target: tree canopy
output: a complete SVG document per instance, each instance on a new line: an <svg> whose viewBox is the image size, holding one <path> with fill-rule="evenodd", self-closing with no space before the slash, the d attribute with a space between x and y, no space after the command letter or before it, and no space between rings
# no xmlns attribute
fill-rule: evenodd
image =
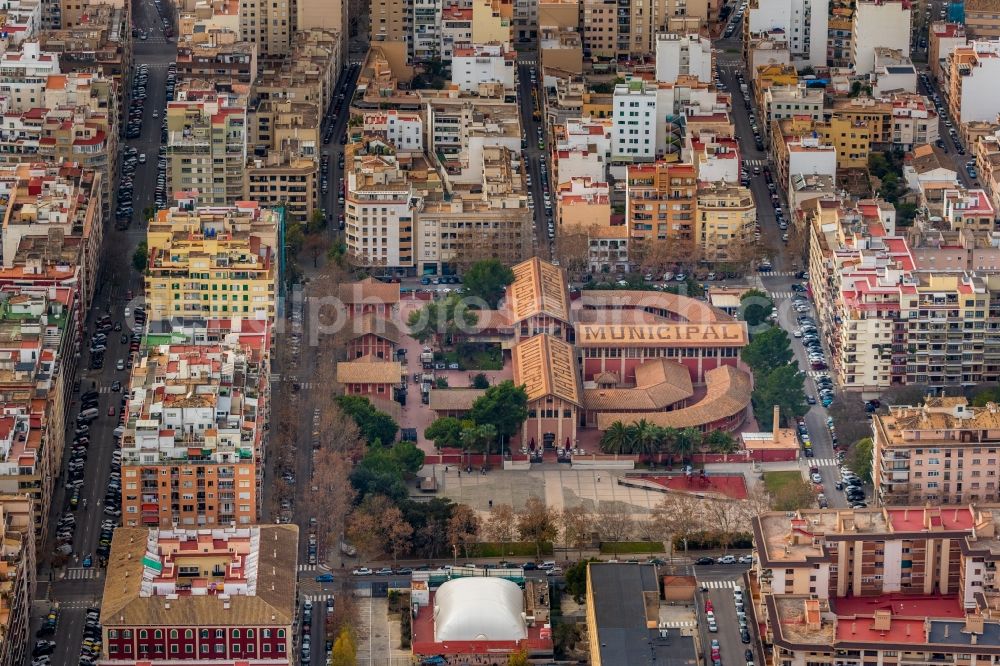
<svg viewBox="0 0 1000 666"><path fill-rule="evenodd" d="M871 482L872 477L873 455L873 441L871 437L860 439L851 449L847 461L847 466L866 484Z"/></svg>
<svg viewBox="0 0 1000 666"><path fill-rule="evenodd" d="M773 408L777 405L785 418L802 416L809 410L805 400L804 385L805 375L793 365L785 365L775 369L768 373L756 373L755 378L755 386L752 398L754 413L759 426L764 432L773 428Z"/></svg>
<svg viewBox="0 0 1000 666"><path fill-rule="evenodd" d="M771 327L766 330L754 335L749 343L742 351L741 358L756 373L767 373L776 368L787 365L793 360L793 353L787 332L779 327Z"/></svg>
<svg viewBox="0 0 1000 666"><path fill-rule="evenodd" d="M147 269L148 255L148 243L144 240L139 242L134 253L133 252L132 261L133 267L139 272L143 272Z"/></svg>
<svg viewBox="0 0 1000 666"><path fill-rule="evenodd" d="M480 298L488 304L490 308L497 308L499 301L504 297L506 287L514 281L514 275L512 269L497 259L487 259L474 263L465 273L463 279L463 295Z"/></svg>
<svg viewBox="0 0 1000 666"><path fill-rule="evenodd" d="M772 300L766 292L756 289L749 289L742 295L740 308L742 317L750 327L756 327L766 322L768 317L772 314L774 308L774 304Z"/></svg>
<svg viewBox="0 0 1000 666"><path fill-rule="evenodd" d="M449 347L454 343L455 336L460 332L471 329L478 322L478 316L474 310L470 309L459 295L453 293L443 299L430 301L422 309L411 312L407 320L407 325L412 336L423 344L434 339L438 347L442 349Z"/></svg>
<svg viewBox="0 0 1000 666"><path fill-rule="evenodd" d="M454 417L441 417L432 422L425 430L424 437L432 441L437 449L448 448L459 448L462 444L462 434L463 430L467 424L471 425L471 421L463 421Z"/></svg>
<svg viewBox="0 0 1000 666"><path fill-rule="evenodd" d="M336 402L340 409L355 421L363 438L370 445L377 440L385 444L391 443L395 440L399 427L389 414L376 409L369 399L363 396L341 395L336 398Z"/></svg>
<svg viewBox="0 0 1000 666"><path fill-rule="evenodd" d="M487 389L484 395L475 401L469 413L469 418L478 425L491 425L495 428L497 436L504 438L509 438L518 432L527 417L527 392L523 386L515 386L511 380L507 380Z"/></svg>

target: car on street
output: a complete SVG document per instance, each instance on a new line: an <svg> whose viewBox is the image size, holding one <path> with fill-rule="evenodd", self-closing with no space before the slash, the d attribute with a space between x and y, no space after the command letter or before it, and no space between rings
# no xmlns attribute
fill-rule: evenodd
<svg viewBox="0 0 1000 666"><path fill-rule="evenodd" d="M317 575L315 578L316 582L327 583L334 582L334 577L332 573L327 572ZM355 572L356 575L363 575L361 574L357 574L357 569Z"/></svg>
<svg viewBox="0 0 1000 666"><path fill-rule="evenodd" d="M371 568L365 567L361 567L353 570L351 575L358 576L368 576L375 575Z"/></svg>
<svg viewBox="0 0 1000 666"><path fill-rule="evenodd" d="M736 557L732 555L725 555L716 559L716 563L721 564L733 564L737 563Z"/></svg>
<svg viewBox="0 0 1000 666"><path fill-rule="evenodd" d="M694 564L699 565L711 565L716 563L715 559L708 557L699 557Z"/></svg>

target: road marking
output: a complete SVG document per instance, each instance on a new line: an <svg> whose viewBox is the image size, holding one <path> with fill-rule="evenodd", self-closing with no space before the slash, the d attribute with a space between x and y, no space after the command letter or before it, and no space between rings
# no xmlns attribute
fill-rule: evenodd
<svg viewBox="0 0 1000 666"><path fill-rule="evenodd" d="M803 458L799 461L806 467L816 466L819 467L839 467L840 465L834 458L815 458L811 459L807 458Z"/></svg>
<svg viewBox="0 0 1000 666"><path fill-rule="evenodd" d="M67 580L79 580L92 579L100 577L100 570L93 568L73 567L71 568L67 568L65 578Z"/></svg>
<svg viewBox="0 0 1000 666"><path fill-rule="evenodd" d="M326 572L331 571L329 567L325 565L311 564L298 564L298 572L313 572L322 571Z"/></svg>
<svg viewBox="0 0 1000 666"><path fill-rule="evenodd" d="M743 165L751 167L763 167L769 165L769 159L747 159L743 161Z"/></svg>
<svg viewBox="0 0 1000 666"><path fill-rule="evenodd" d="M320 594L316 594L302 595L303 600L313 602L314 604L318 602L324 602L328 600L333 600L336 596L332 593L324 593Z"/></svg>
<svg viewBox="0 0 1000 666"><path fill-rule="evenodd" d="M700 581L701 586L711 589L734 589L737 585L737 581L733 580L715 580L711 581Z"/></svg>
<svg viewBox="0 0 1000 666"><path fill-rule="evenodd" d="M789 299L793 297L793 292L789 291L769 291L769 296L773 299Z"/></svg>
<svg viewBox="0 0 1000 666"><path fill-rule="evenodd" d="M818 370L809 370L807 372L808 376L815 378L825 377L829 377L828 371Z"/></svg>

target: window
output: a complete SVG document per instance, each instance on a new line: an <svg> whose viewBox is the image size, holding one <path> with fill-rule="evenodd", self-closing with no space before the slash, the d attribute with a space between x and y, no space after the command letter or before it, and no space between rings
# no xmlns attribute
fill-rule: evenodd
<svg viewBox="0 0 1000 666"><path fill-rule="evenodd" d="M141 629L138 636L140 640L144 640L148 638L148 631L144 629Z"/></svg>
<svg viewBox="0 0 1000 666"><path fill-rule="evenodd" d="M233 629L232 632L232 638L240 638L240 630L238 629Z"/></svg>

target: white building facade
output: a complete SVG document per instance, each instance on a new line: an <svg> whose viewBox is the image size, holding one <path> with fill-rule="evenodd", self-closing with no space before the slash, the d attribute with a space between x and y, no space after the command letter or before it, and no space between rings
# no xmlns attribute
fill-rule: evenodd
<svg viewBox="0 0 1000 666"><path fill-rule="evenodd" d="M686 75L695 77L702 81L708 82L713 80L713 53L710 39L696 34L680 35L673 33L661 33L656 36L655 52L656 60L656 81L663 83L675 83L679 76Z"/></svg>
<svg viewBox="0 0 1000 666"><path fill-rule="evenodd" d="M826 67L828 26L829 0L765 0L748 9L749 32L752 34L769 33L775 30L782 30L787 36L789 53L794 64L803 68L807 66Z"/></svg>
<svg viewBox="0 0 1000 666"><path fill-rule="evenodd" d="M852 48L852 64L856 74L869 74L875 69L875 50L879 47L898 50L905 54L910 53L910 43L911 9L901 0L864 0L857 3L853 21Z"/></svg>

